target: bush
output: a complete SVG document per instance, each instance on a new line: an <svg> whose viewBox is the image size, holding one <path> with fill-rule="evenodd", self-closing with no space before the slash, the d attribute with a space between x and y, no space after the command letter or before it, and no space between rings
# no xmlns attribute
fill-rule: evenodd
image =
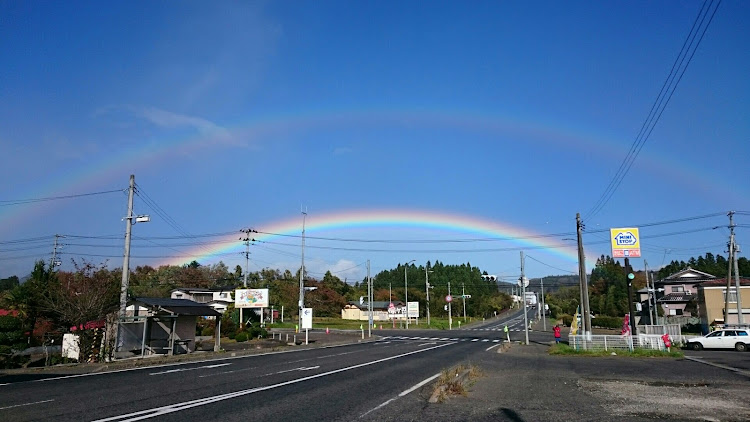
<svg viewBox="0 0 750 422"><path fill-rule="evenodd" d="M263 328L254 326L253 327L249 327L248 332L249 337L252 338L256 338L260 337L263 338L267 337L267 330Z"/></svg>
<svg viewBox="0 0 750 422"><path fill-rule="evenodd" d="M617 329L623 326L623 317L601 316L597 316L596 318L592 318L592 325L597 327L604 328L608 328Z"/></svg>
<svg viewBox="0 0 750 422"><path fill-rule="evenodd" d="M248 336L247 333L243 332L241 332L236 334L235 339L238 342L245 342L248 340Z"/></svg>
<svg viewBox="0 0 750 422"><path fill-rule="evenodd" d="M573 320L573 316L568 314L562 314L558 316L560 317L558 318L562 320L563 325L570 327L572 324Z"/></svg>
<svg viewBox="0 0 750 422"><path fill-rule="evenodd" d="M203 336L214 336L215 332L215 328L212 326L207 326L202 329L201 334Z"/></svg>

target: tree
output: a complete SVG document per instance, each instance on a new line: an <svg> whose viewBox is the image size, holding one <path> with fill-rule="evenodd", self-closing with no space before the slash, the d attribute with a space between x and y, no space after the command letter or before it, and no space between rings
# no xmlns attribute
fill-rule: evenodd
<svg viewBox="0 0 750 422"><path fill-rule="evenodd" d="M2 291L6 291L11 290L16 287L20 285L18 277L14 275L15 276L7 277L9 278L0 279L0 292Z"/></svg>
<svg viewBox="0 0 750 422"><path fill-rule="evenodd" d="M80 353L82 358L90 357L95 347L95 331L87 328L87 323L102 321L106 319L107 315L117 311L119 304L119 294L120 282L117 278L115 273L108 271L105 264L97 266L85 261L81 265L74 261L75 272L60 272L56 278L50 281L45 291L41 292L39 304L42 309L52 315L56 326L65 331L72 327L78 327Z"/></svg>

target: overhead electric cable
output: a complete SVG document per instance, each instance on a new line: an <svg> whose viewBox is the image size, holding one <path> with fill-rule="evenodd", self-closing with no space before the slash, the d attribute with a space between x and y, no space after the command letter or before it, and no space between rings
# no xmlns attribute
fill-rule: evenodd
<svg viewBox="0 0 750 422"><path fill-rule="evenodd" d="M606 205L622 182L659 121L696 52L722 1L717 1L708 21L705 26L703 25L714 4L714 0L705 0L687 36L679 53L675 59L674 63L657 96L637 136L614 176L609 183L604 192L585 215L583 219L589 219L598 213ZM694 42L699 31L701 35L693 47Z"/></svg>
<svg viewBox="0 0 750 422"><path fill-rule="evenodd" d="M118 192L123 192L127 189L119 189L117 190L112 190L79 194L75 194L69 195L52 197L30 198L25 199L5 200L0 200L0 206L8 206L17 205L40 202L69 199L113 193Z"/></svg>

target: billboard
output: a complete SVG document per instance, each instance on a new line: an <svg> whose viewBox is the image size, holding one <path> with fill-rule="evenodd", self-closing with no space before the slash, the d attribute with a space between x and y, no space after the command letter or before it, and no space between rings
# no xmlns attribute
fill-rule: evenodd
<svg viewBox="0 0 750 422"><path fill-rule="evenodd" d="M410 318L418 318L419 316L419 302L408 302L407 309L407 317Z"/></svg>
<svg viewBox="0 0 750 422"><path fill-rule="evenodd" d="M264 308L269 307L269 289L237 289L235 292L235 308Z"/></svg>
<svg viewBox="0 0 750 422"><path fill-rule="evenodd" d="M612 228L610 231L610 238L613 258L637 258L641 257L639 228Z"/></svg>

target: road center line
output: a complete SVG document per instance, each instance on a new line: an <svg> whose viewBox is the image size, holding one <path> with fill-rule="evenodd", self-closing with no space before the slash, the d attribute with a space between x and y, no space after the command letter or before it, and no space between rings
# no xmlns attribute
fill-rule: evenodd
<svg viewBox="0 0 750 422"><path fill-rule="evenodd" d="M13 408L26 406L50 402L54 401L54 399L48 399L50 400L46 400L28 403L21 404L8 406L4 407L0 407L0 410L3 410Z"/></svg>
<svg viewBox="0 0 750 422"><path fill-rule="evenodd" d="M93 422L124 421L131 422L146 419L187 409L243 396L263 391L327 376L384 362L444 347L456 343L447 343L440 345L434 346L430 348L418 350L355 365L297 379L267 386L238 391L231 393L164 406L131 413L97 420Z"/></svg>

